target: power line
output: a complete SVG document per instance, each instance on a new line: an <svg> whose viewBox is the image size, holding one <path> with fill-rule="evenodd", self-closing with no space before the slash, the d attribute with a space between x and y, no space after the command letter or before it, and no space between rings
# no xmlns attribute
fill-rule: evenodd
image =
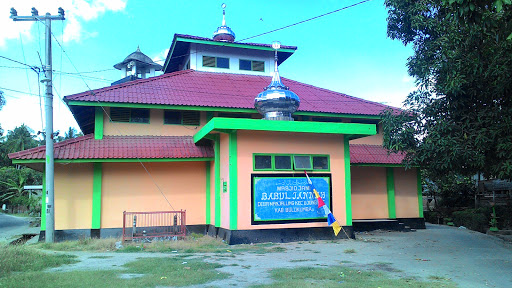
<svg viewBox="0 0 512 288"><path fill-rule="evenodd" d="M18 90L8 88L0 87L0 90L6 90L8 91L20 93L28 95L35 96L40 97L38 96L40 95L31 93Z"/></svg>
<svg viewBox="0 0 512 288"><path fill-rule="evenodd" d="M365 0L354 4L346 6L342 8L313 17L308 19L304 20L288 25L269 31L262 33L240 40L240 42L244 41L261 36L268 34L285 29L301 24L317 19L322 17L342 11L359 5L373 0Z"/></svg>
<svg viewBox="0 0 512 288"><path fill-rule="evenodd" d="M11 58L0 55L0 58L2 58L19 64L22 65L29 67L29 68L38 73L40 72L40 71L39 67L30 65L13 59Z"/></svg>
<svg viewBox="0 0 512 288"><path fill-rule="evenodd" d="M235 43L238 43L265 35L278 31L282 30L301 24L317 19L323 17L360 5L364 3L372 1L373 0L364 0L335 10L304 20L278 28L265 32L249 37L240 40ZM223 47L229 44L229 42L226 42L221 45L217 45L213 47L206 49L200 51L203 52L219 48L219 47ZM199 53L200 52L194 52L192 53L186 54L174 57L169 60L175 59Z"/></svg>

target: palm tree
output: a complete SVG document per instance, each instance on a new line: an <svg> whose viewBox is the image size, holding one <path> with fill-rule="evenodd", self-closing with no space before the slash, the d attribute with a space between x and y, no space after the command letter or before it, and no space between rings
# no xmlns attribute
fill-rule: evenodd
<svg viewBox="0 0 512 288"><path fill-rule="evenodd" d="M33 134L33 130L24 124L20 125L22 126L17 127L13 130L8 131L7 135L6 135L4 144L8 153L18 152L23 150L32 148L37 146L37 142Z"/></svg>
<svg viewBox="0 0 512 288"><path fill-rule="evenodd" d="M5 185L6 188L8 192L5 192L0 198L2 200L7 200L14 197L19 197L23 196L24 192L26 191L24 188L27 178L26 176L22 174L20 170L17 170L17 179L15 180L11 179L7 179L7 181L0 181L1 184Z"/></svg>
<svg viewBox="0 0 512 288"><path fill-rule="evenodd" d="M79 137L84 135L80 132L76 132L78 131L74 128L72 127L69 127L68 131L65 133L64 140L66 140Z"/></svg>

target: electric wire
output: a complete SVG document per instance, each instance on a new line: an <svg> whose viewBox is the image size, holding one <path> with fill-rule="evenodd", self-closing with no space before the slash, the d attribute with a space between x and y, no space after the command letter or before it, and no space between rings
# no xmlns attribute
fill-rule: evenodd
<svg viewBox="0 0 512 288"><path fill-rule="evenodd" d="M97 101L99 104L99 100L94 93L88 84L79 72L77 68L74 64L67 52L62 46L55 35L54 35L52 31L51 33L53 37L57 43L61 48L67 59L72 66L78 74L88 89L91 93L96 99L96 103ZM161 188L155 180L147 168L138 156L136 156L137 162L138 160L140 164L146 172L149 177L158 190L171 208L172 210L176 210L175 209L166 196L163 192ZM105 110L104 106L100 105L100 106L102 110L109 119L111 121L112 121L111 117L107 111ZM120 135L124 135L125 134L120 131L119 127L114 126Z"/></svg>
<svg viewBox="0 0 512 288"><path fill-rule="evenodd" d="M18 90L14 89L7 88L1 87L0 88L0 89L9 91L14 92L20 93L32 96L38 96L40 95L36 94L31 93Z"/></svg>
<svg viewBox="0 0 512 288"><path fill-rule="evenodd" d="M236 41L236 43L240 43L245 41L275 32L289 28L298 25L320 18L354 7L373 0L364 0L359 2L325 13L314 17L313 17L297 22L281 27L265 32ZM201 53L215 49L218 49L219 47L223 47L230 44L230 42L225 42L225 43L201 50ZM176 59L199 53L199 51L191 53L177 56L170 59Z"/></svg>

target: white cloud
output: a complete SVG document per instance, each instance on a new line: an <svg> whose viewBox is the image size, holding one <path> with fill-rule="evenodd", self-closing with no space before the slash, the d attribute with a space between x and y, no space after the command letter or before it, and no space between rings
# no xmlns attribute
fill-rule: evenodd
<svg viewBox="0 0 512 288"><path fill-rule="evenodd" d="M163 65L166 58L169 52L169 48L163 50L153 57L152 58L153 61L161 65Z"/></svg>
<svg viewBox="0 0 512 288"><path fill-rule="evenodd" d="M42 15L48 12L53 15L57 14L58 7L62 7L65 11L64 34L64 41L68 42L71 41L79 42L82 37L94 37L97 32L89 32L82 26L85 22L96 19L108 11L117 12L125 9L127 0L96 0L92 1L80 0L47 0L43 1L23 0L0 0L0 27L3 27L0 31L0 48L5 48L7 39L17 39L21 33L22 35L30 40L30 31L35 22L15 22L9 18L9 11L12 6L18 11L18 15L31 15L31 7L35 6L39 10L39 14Z"/></svg>

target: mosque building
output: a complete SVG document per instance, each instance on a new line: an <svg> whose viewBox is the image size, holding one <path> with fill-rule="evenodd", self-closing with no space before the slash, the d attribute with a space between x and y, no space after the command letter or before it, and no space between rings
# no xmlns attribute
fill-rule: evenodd
<svg viewBox="0 0 512 288"><path fill-rule="evenodd" d="M234 31L227 26L224 12L222 23L210 38L179 34L175 34L164 65L160 67L138 49L113 67L122 71L123 78L110 86L63 97L85 136L55 143L55 238L59 240L83 237L120 237L124 228L132 226L122 212L140 212L181 211L188 232L199 232L222 238L231 244L272 241L279 242L340 237L354 237L354 231L379 228L398 229L405 227L424 228L420 170L416 168L404 169L402 154L390 154L382 147L383 137L379 122L383 111L395 108L281 77L278 67L296 52L297 47L285 45L237 42ZM45 146L9 154L13 163L44 172ZM343 231L335 236L331 219L319 207L323 202ZM45 204L43 199L41 236L45 230ZM163 75L155 76L155 71L162 71Z"/></svg>

